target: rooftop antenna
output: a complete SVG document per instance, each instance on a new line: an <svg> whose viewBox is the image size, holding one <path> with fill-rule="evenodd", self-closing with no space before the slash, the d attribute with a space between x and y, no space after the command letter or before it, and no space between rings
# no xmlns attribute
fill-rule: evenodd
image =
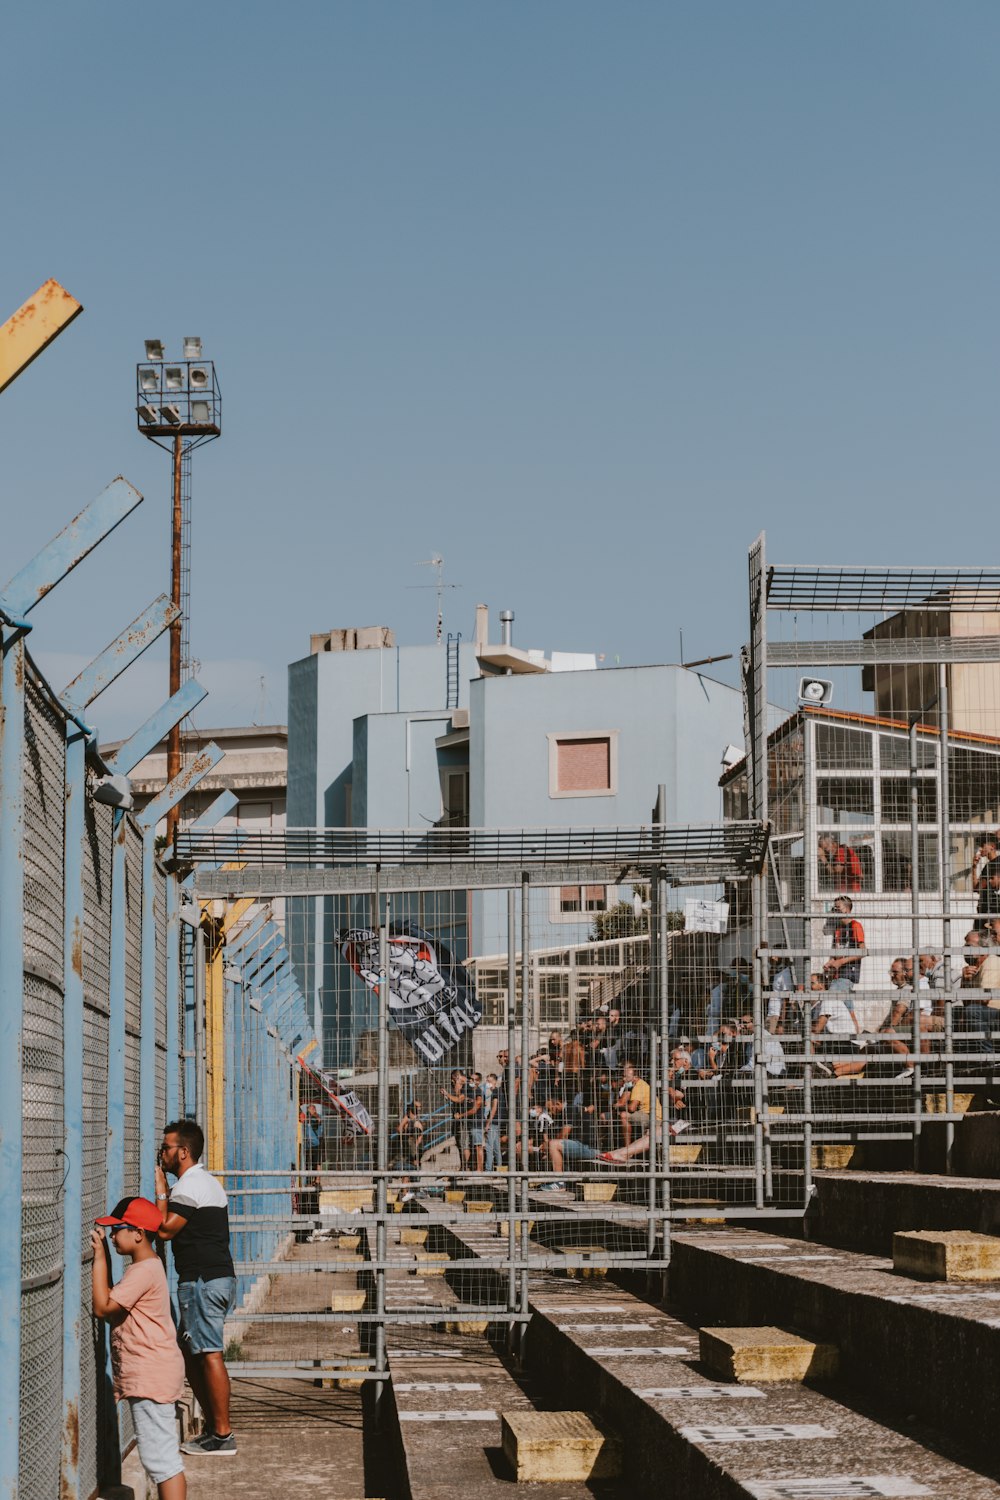
<svg viewBox="0 0 1000 1500"><path fill-rule="evenodd" d="M433 585L409 585L410 588L434 588L436 592L437 605L436 624L436 643L441 645L443 638L443 592L447 589L458 589L463 587L459 584L445 583L443 579L444 561L442 554L433 553L430 558L418 562L418 566L428 566L435 569L436 581Z"/></svg>

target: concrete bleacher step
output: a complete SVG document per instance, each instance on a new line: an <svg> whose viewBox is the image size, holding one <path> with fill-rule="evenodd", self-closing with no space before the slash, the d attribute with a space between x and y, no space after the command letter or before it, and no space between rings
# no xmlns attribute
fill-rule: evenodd
<svg viewBox="0 0 1000 1500"><path fill-rule="evenodd" d="M551 1389L572 1391L575 1403L598 1414L610 1430L627 1433L623 1471L634 1493L775 1500L890 1495L929 1495L945 1500L998 1500L1000 1487L992 1474L939 1455L932 1423L921 1437L858 1412L846 1382L752 1386L721 1380L701 1362L701 1328L667 1313L611 1283L570 1283L544 1271L532 1272L527 1343L529 1365ZM704 1230L694 1240L729 1241L733 1256L808 1257L791 1264L817 1266L837 1261L837 1253L779 1242L766 1234ZM455 1233L462 1254L490 1253L487 1239L462 1225ZM775 1302L769 1320L786 1308ZM670 1490L662 1489L664 1474L670 1474Z"/></svg>
<svg viewBox="0 0 1000 1500"><path fill-rule="evenodd" d="M982 1452L992 1440L995 1405L994 1391L1000 1370L1000 1283L957 1285L912 1278L894 1271L891 1260L814 1242L788 1239L741 1228L674 1235L669 1280L670 1298L688 1320L751 1325L775 1322L778 1309L782 1326L838 1346L843 1380L863 1399L944 1432Z"/></svg>
<svg viewBox="0 0 1000 1500"><path fill-rule="evenodd" d="M706 1372L699 1358L699 1329L617 1290L570 1287L545 1277L532 1297L528 1342L528 1365L543 1371L548 1382L573 1391L580 1404L598 1411L612 1429L626 1432L625 1472L636 1493L698 1496L700 1500L806 1500L806 1496L838 1500L854 1496L935 1496L942 1500L985 1500L1000 1496L1000 1485L989 1475L940 1455L931 1445L861 1413L839 1397L844 1388L835 1381L820 1388L795 1382L760 1387L724 1382Z"/></svg>
<svg viewBox="0 0 1000 1500"><path fill-rule="evenodd" d="M988 1234L1000 1234L1000 1181L987 1178L973 1178L911 1172L820 1171L814 1177L816 1191L807 1222L811 1238L879 1255L891 1255L893 1233L904 1230L944 1230L963 1229Z"/></svg>

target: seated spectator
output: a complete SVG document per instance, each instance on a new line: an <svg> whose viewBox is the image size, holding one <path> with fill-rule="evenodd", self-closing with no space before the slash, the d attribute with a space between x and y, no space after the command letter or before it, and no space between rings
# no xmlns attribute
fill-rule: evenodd
<svg viewBox="0 0 1000 1500"><path fill-rule="evenodd" d="M973 888L977 894L977 913L988 914L1000 912L1000 834L994 832L977 850L973 861L972 878Z"/></svg>
<svg viewBox="0 0 1000 1500"><path fill-rule="evenodd" d="M889 979L898 993L892 1004L888 1015L879 1028L880 1033L887 1037L886 1046L890 1051L905 1057L909 1055L909 1042L899 1033L912 1032L912 1006L914 992L920 994L919 1005L921 1038L920 1047L921 1053L929 1053L931 1049L929 1038L922 1033L943 1032L945 1023L942 1011L943 997L937 1010L930 994L930 985L924 976L918 975L915 991L912 982L913 960L898 956L889 967ZM913 1066L908 1064L894 1081L904 1081L913 1076Z"/></svg>
<svg viewBox="0 0 1000 1500"><path fill-rule="evenodd" d="M634 1062L628 1061L623 1064L622 1077L622 1086L619 1092L619 1113L624 1145L629 1145L635 1133L648 1132L651 1116L651 1093L649 1083L638 1076ZM661 1119L661 1107L658 1099L656 1106L656 1119Z"/></svg>
<svg viewBox="0 0 1000 1500"><path fill-rule="evenodd" d="M856 1076L864 1071L865 1061L843 1056L849 1050L858 1031L858 1022L846 1004L843 993L828 990L824 975L815 972L811 977L811 992L814 997L811 1003L813 1054L819 1058L814 1064L816 1072L829 1077Z"/></svg>
<svg viewBox="0 0 1000 1500"><path fill-rule="evenodd" d="M926 980L928 987L933 990L944 988L944 960L942 956L922 952L919 956L919 969L920 977Z"/></svg>
<svg viewBox="0 0 1000 1500"><path fill-rule="evenodd" d="M740 1018L738 1041L740 1045L740 1057L737 1063L738 1070L742 1073L753 1074L755 1053L753 1015L748 1013ZM762 1039L762 1054L764 1058L765 1068L769 1076L776 1077L783 1076L786 1070L784 1049L777 1037L765 1030Z"/></svg>
<svg viewBox="0 0 1000 1500"><path fill-rule="evenodd" d="M712 1079L720 1076L726 1068L734 1066L736 1059L736 1032L734 1026L724 1022L708 1043L697 1048L692 1054L692 1066L700 1079Z"/></svg>
<svg viewBox="0 0 1000 1500"><path fill-rule="evenodd" d="M765 1024L766 1029L771 1035L784 1032L790 998L799 987L796 983L794 971L789 962L783 956L771 954L769 958L770 973L769 978L771 992L767 998Z"/></svg>
<svg viewBox="0 0 1000 1500"><path fill-rule="evenodd" d="M974 928L965 934L965 963L961 971L960 988L979 988L979 972L987 956L987 950L984 940L985 934L982 929Z"/></svg>

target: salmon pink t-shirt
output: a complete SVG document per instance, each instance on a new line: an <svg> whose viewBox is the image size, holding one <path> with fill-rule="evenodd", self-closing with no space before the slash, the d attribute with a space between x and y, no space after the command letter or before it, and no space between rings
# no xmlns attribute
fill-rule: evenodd
<svg viewBox="0 0 1000 1500"><path fill-rule="evenodd" d="M110 1296L129 1315L110 1332L115 1398L137 1397L166 1405L181 1398L184 1378L184 1363L171 1314L168 1288L164 1269L157 1256L130 1263L120 1282L110 1288Z"/></svg>

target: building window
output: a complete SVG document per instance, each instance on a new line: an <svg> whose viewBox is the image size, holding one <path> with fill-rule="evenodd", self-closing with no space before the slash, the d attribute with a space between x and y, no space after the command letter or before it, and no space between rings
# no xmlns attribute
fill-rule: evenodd
<svg viewBox="0 0 1000 1500"><path fill-rule="evenodd" d="M608 890L604 885L569 885L553 888L550 906L550 917L554 920L578 920L588 915L608 910Z"/></svg>
<svg viewBox="0 0 1000 1500"><path fill-rule="evenodd" d="M617 790L617 731L601 733L549 734L549 793L550 797L581 797L614 795Z"/></svg>

